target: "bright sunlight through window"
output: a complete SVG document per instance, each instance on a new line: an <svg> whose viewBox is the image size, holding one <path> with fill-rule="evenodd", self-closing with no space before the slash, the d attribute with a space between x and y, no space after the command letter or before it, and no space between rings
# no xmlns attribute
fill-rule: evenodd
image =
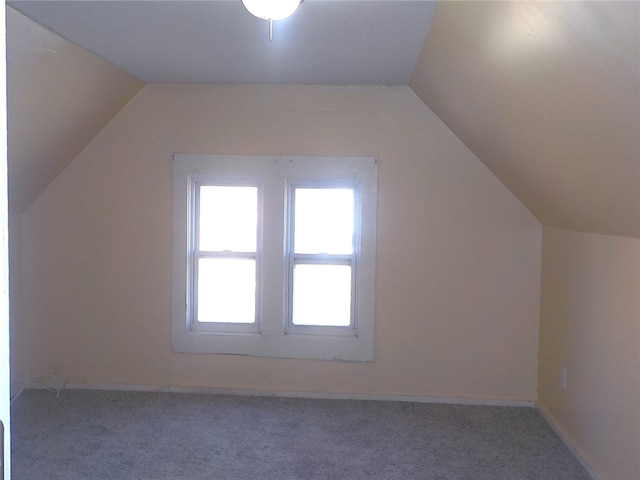
<svg viewBox="0 0 640 480"><path fill-rule="evenodd" d="M292 287L291 324L298 325L333 326L349 327L352 323L352 268L354 248L354 192L352 188L299 188L290 189L294 211L292 261Z"/></svg>
<svg viewBox="0 0 640 480"><path fill-rule="evenodd" d="M252 323L256 322L256 257L257 235L257 187L201 185L198 190L199 196L199 210L197 229L197 322Z"/></svg>
<svg viewBox="0 0 640 480"><path fill-rule="evenodd" d="M377 203L377 160L369 157L328 157L187 155L175 154L173 162L172 340L174 352L209 354L234 354L284 358L301 358L348 361L372 361L374 346L376 213Z"/></svg>
<svg viewBox="0 0 640 480"><path fill-rule="evenodd" d="M294 193L295 197L295 227L294 244L296 253L307 254L353 254L354 214L354 200L353 189L348 188L295 188Z"/></svg>

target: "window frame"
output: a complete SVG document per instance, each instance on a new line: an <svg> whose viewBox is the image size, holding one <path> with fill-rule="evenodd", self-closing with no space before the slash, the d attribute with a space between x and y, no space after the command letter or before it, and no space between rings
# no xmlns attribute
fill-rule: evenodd
<svg viewBox="0 0 640 480"><path fill-rule="evenodd" d="M175 154L173 160L172 344L173 351L182 353L235 354L271 357L355 361L372 361L374 350L376 217L377 205L377 160L369 157L316 157L193 155ZM192 227L197 213L194 195L195 181L222 184L258 186L258 233L256 259L256 328L241 331L247 324L233 324L234 328L224 328L226 323L194 329L191 320L194 307L194 268L190 264L195 232ZM288 223L291 210L288 198L291 185L300 186L354 187L354 235L360 240L354 247L352 274L352 328L299 325L290 325L290 272L287 253L290 246Z"/></svg>
<svg viewBox="0 0 640 480"><path fill-rule="evenodd" d="M288 208L287 213L286 231L287 243L286 249L287 263L287 281L285 286L287 295L286 324L285 333L291 333L325 335L356 335L356 314L357 259L360 252L360 215L358 215L360 208L358 185L352 182L319 182L307 181L305 182L288 182L287 191ZM337 189L346 188L353 190L354 200L354 228L352 244L353 250L351 254L310 254L296 253L294 240L295 234L295 190L299 188ZM294 325L293 320L293 303L294 269L297 264L342 265L348 265L351 270L351 286L350 323L346 326ZM301 263L295 260L302 259Z"/></svg>
<svg viewBox="0 0 640 480"><path fill-rule="evenodd" d="M191 177L191 200L193 207L189 220L190 242L188 249L189 267L191 273L187 276L187 293L191 307L187 312L187 321L193 331L239 333L254 333L259 332L259 325L261 297L258 282L260 278L261 240L261 228L262 220L261 199L262 191L259 183L242 181L229 181L229 179L218 179L213 176ZM222 186L255 187L257 191L257 204L256 247L255 253L245 252L218 252L200 249L199 241L200 217L201 206L200 199L200 189L204 186ZM256 281L254 322L250 323L224 322L202 322L197 318L198 306L199 272L199 260L203 258L251 258L255 259Z"/></svg>

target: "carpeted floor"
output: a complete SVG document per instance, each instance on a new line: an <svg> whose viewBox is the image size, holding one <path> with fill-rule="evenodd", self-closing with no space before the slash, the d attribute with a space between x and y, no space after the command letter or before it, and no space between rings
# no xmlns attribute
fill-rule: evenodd
<svg viewBox="0 0 640 480"><path fill-rule="evenodd" d="M590 480L588 475L537 412L530 408L518 408L337 400L324 400L131 392L65 391L58 397L46 391L30 390L24 392L12 406L12 477L16 480L130 480L314 480L318 479L443 480Z"/></svg>

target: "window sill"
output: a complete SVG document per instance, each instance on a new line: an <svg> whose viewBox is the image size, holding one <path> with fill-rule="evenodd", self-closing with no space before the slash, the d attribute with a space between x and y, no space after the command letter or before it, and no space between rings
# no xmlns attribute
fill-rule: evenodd
<svg viewBox="0 0 640 480"><path fill-rule="evenodd" d="M177 353L218 354L232 354L265 357L369 362L373 361L373 353L374 345L373 338L367 338L352 336L337 336L288 334L271 336L251 333L238 334L211 332L174 332L173 339L173 351Z"/></svg>

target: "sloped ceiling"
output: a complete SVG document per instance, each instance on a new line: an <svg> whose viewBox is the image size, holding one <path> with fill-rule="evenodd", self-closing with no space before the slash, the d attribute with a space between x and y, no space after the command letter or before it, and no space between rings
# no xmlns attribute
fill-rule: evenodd
<svg viewBox="0 0 640 480"><path fill-rule="evenodd" d="M287 25L276 26L273 44L266 39L266 23L246 15L239 1L183 2L18 1L10 2L60 35L55 35L8 9L8 71L10 202L14 211L22 211L142 85L137 79L191 83L386 83L409 84L415 92L545 225L595 233L640 237L640 2L585 1L581 2L438 2L434 10L431 2L396 0L307 0ZM192 45L161 42L170 31L196 32L204 13L193 15L184 6L214 4L223 23L206 33L183 36L215 50L216 69L207 54L194 55ZM252 51L232 43L228 35L238 29L247 40L268 60L255 77L246 71ZM385 13L388 22L361 12L364 4ZM164 54L185 59L177 68L164 66ZM99 28L109 18L127 28ZM150 16L139 10L154 8L155 26L148 23ZM298 55L300 71L290 68L292 55ZM237 72L234 78L214 75L224 70ZM111 17L99 9L118 4ZM136 15L115 11L130 4ZM164 25L163 34L140 35ZM203 40L224 33L215 43ZM86 49L62 39L72 38ZM287 42L295 47L285 55ZM312 45L301 44L306 37Z"/></svg>
<svg viewBox="0 0 640 480"><path fill-rule="evenodd" d="M9 208L11 214L22 213L31 203L142 86L142 82L100 58L50 32L12 9L7 7L8 172Z"/></svg>
<svg viewBox="0 0 640 480"><path fill-rule="evenodd" d="M640 2L484 2L438 2L426 41L411 82L412 89L537 217L543 224L586 232L640 237Z"/></svg>

